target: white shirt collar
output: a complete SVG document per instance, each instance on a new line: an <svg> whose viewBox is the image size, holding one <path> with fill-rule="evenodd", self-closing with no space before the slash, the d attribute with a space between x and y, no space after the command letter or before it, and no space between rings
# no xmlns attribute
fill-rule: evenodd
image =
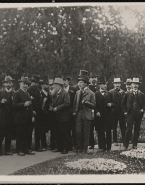
<svg viewBox="0 0 145 185"><path fill-rule="evenodd" d="M87 85L84 89L81 90L84 92L88 89Z"/></svg>
<svg viewBox="0 0 145 185"><path fill-rule="evenodd" d="M12 90L12 88L9 89L5 88L6 92L11 92Z"/></svg>
<svg viewBox="0 0 145 185"><path fill-rule="evenodd" d="M57 94L57 96L58 96L62 89L60 89Z"/></svg>
<svg viewBox="0 0 145 185"><path fill-rule="evenodd" d="M68 93L69 90L69 84L65 89Z"/></svg>
<svg viewBox="0 0 145 185"><path fill-rule="evenodd" d="M42 92L47 96L47 92L43 89L42 88Z"/></svg>

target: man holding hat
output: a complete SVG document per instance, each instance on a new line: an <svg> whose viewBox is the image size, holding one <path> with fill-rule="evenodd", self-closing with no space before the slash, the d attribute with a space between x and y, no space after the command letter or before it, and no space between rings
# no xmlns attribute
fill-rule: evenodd
<svg viewBox="0 0 145 185"><path fill-rule="evenodd" d="M113 81L114 89L110 90L110 94L111 93L113 97L114 109L113 114L114 122L113 137L114 145L118 146L117 135L117 127L119 121L120 129L121 129L122 141L124 140L125 128L126 128L125 123L125 117L121 107L121 103L124 95L125 94L124 90L120 89L121 85L122 82L120 78L114 78L114 83Z"/></svg>
<svg viewBox="0 0 145 185"><path fill-rule="evenodd" d="M68 129L69 135L69 149L71 152L72 148L73 146L75 149L76 145L76 130L75 132L76 128L75 130L76 127L74 118L73 113L73 105L75 94L75 89L74 87L70 85L71 78L69 74L66 72L67 73L63 73L62 77L64 82L64 88L69 94L71 103L70 110L71 110L70 114L70 118L69 131Z"/></svg>
<svg viewBox="0 0 145 185"><path fill-rule="evenodd" d="M55 113L57 129L57 149L52 152L61 152L61 154L65 154L68 153L68 141L69 139L68 132L70 117L70 106L71 104L70 97L67 91L65 89L64 91L63 85L64 83L62 78L55 78L54 82L53 83L53 88L54 94L53 92L52 106L51 110Z"/></svg>
<svg viewBox="0 0 145 185"><path fill-rule="evenodd" d="M124 113L125 116L127 116L127 126L125 134L124 143L124 149L127 149L129 144L129 142L131 135L133 126L134 124L134 132L133 145L133 149L136 149L137 147L138 140L139 136L140 127L142 118L143 118L143 114L145 110L145 94L138 90L140 82L139 83L139 78L133 78L132 83L132 91L128 92L126 92L124 97L123 98L122 102L122 106Z"/></svg>
<svg viewBox="0 0 145 185"><path fill-rule="evenodd" d="M17 153L19 156L23 156L26 154L33 155L36 154L31 151L31 140L33 128L33 124L32 124L35 120L32 105L31 99L29 93L27 92L28 84L28 79L22 76L20 80L18 80L20 87L14 94L13 101L13 107L15 112L14 121L16 128L16 147Z"/></svg>
<svg viewBox="0 0 145 185"><path fill-rule="evenodd" d="M87 153L89 142L89 138L91 121L94 119L94 115L95 103L95 94L88 88L89 82L89 77L85 75L78 78L80 90L76 92L74 103L74 107L73 114L76 118L76 130L77 142L77 146L76 153L79 149L80 152Z"/></svg>
<svg viewBox="0 0 145 185"><path fill-rule="evenodd" d="M107 82L105 77L103 76L101 77L99 77L99 79L98 83L100 87L100 90L96 92L95 96L96 98L96 129L98 133L98 141L99 149L102 151L108 151L108 153L111 149L111 144L112 140L111 131L113 128L113 118L112 109L114 105L113 102L113 98L111 93L106 90L107 88Z"/></svg>
<svg viewBox="0 0 145 185"><path fill-rule="evenodd" d="M2 90L0 93L0 155L2 155L2 150L1 152L2 144L2 143L5 137L5 155L14 155L10 152L11 140L16 138L14 138L14 112L12 106L12 101L14 93L14 91L12 89L14 78L13 80L11 76L6 76L4 82L3 80L3 84L5 88L5 90Z"/></svg>
<svg viewBox="0 0 145 185"><path fill-rule="evenodd" d="M36 114L35 127L35 151L39 152L43 152L43 149L40 148L40 144L41 132L41 116L42 104L41 93L40 95L39 85L41 81L40 80L40 75L38 75L34 74L30 80L31 82L31 84L28 89L28 94L29 92L32 102L33 108Z"/></svg>

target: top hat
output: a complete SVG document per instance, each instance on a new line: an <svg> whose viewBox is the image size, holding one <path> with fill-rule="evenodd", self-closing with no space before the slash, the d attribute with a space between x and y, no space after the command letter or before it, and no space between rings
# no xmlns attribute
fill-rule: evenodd
<svg viewBox="0 0 145 185"><path fill-rule="evenodd" d="M14 81L16 79L12 79L12 77L8 75L8 77L7 75L2 83L9 82L10 81Z"/></svg>
<svg viewBox="0 0 145 185"><path fill-rule="evenodd" d="M48 76L44 76L42 79L41 81L40 79L40 83L43 84L49 84L49 80Z"/></svg>
<svg viewBox="0 0 145 185"><path fill-rule="evenodd" d="M40 75L33 74L32 78L29 79L33 82L40 83L41 82L40 79Z"/></svg>
<svg viewBox="0 0 145 185"><path fill-rule="evenodd" d="M85 76L82 77L82 76L78 78L78 81L83 81L88 83L89 84L90 84L89 79L89 77L85 75Z"/></svg>
<svg viewBox="0 0 145 185"><path fill-rule="evenodd" d="M124 84L127 85L125 84L129 85L133 82L132 81L130 77L129 80L128 78Z"/></svg>
<svg viewBox="0 0 145 185"><path fill-rule="evenodd" d="M139 82L139 78L133 78L132 83L139 83L140 84L142 82Z"/></svg>
<svg viewBox="0 0 145 185"><path fill-rule="evenodd" d="M114 78L114 82L111 83L121 83L122 82L120 78Z"/></svg>
<svg viewBox="0 0 145 185"><path fill-rule="evenodd" d="M18 80L18 82L23 82L27 84L29 84L30 83L28 77L26 77L22 76L21 79Z"/></svg>
<svg viewBox="0 0 145 185"><path fill-rule="evenodd" d="M90 72L90 74L89 78L95 78L95 77L94 73Z"/></svg>
<svg viewBox="0 0 145 185"><path fill-rule="evenodd" d="M79 77L88 76L88 71L84 70L80 70L80 72L78 76Z"/></svg>
<svg viewBox="0 0 145 185"><path fill-rule="evenodd" d="M65 79L71 80L71 78L69 74L70 73L65 72L67 73L63 73L62 76L62 78Z"/></svg>
<svg viewBox="0 0 145 185"><path fill-rule="evenodd" d="M54 84L58 84L63 85L64 83L63 84L63 79L61 78L55 78L54 82L52 83Z"/></svg>
<svg viewBox="0 0 145 185"><path fill-rule="evenodd" d="M99 77L98 82L98 84L106 84L107 82L105 77L104 76L100 76L102 77Z"/></svg>

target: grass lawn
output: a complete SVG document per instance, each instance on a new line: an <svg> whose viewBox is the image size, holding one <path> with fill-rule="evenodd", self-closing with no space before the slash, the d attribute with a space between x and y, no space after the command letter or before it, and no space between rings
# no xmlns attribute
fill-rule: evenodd
<svg viewBox="0 0 145 185"><path fill-rule="evenodd" d="M74 154L67 156L62 157L51 160L32 166L18 171L10 175L54 175L75 174L120 174L134 174L145 173L145 160L133 159L129 157L121 156L119 151L114 151L110 153L102 152L101 152L97 151L99 152L90 153L86 155L87 154ZM123 163L127 165L127 167L124 171L120 172L111 172L113 171L108 172L102 171L84 170L72 169L66 166L65 163L67 162L71 162L76 161L80 159L95 159L99 158L112 159L118 162L119 162Z"/></svg>

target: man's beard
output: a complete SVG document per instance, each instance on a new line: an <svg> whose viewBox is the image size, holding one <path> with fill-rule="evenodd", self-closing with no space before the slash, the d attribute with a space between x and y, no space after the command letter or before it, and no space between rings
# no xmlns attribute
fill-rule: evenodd
<svg viewBox="0 0 145 185"><path fill-rule="evenodd" d="M9 90L11 87L12 86L7 86L5 87Z"/></svg>

